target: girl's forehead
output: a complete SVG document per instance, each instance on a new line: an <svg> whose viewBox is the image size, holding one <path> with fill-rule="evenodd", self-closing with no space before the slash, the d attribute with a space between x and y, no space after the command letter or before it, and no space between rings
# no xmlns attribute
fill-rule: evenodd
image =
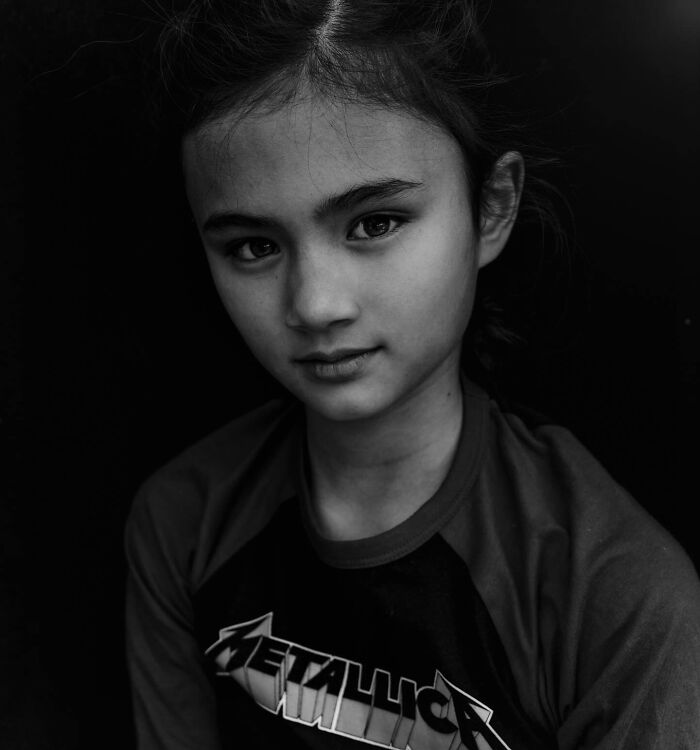
<svg viewBox="0 0 700 750"><path fill-rule="evenodd" d="M336 189L340 182L395 176L426 182L445 179L450 171L461 171L461 152L455 139L438 127L408 112L353 102L344 102L305 98L272 110L251 112L242 115L234 111L204 126L186 138L183 144L183 165L189 189L216 191L235 185L239 188L263 188L267 185L316 186L319 191Z"/></svg>

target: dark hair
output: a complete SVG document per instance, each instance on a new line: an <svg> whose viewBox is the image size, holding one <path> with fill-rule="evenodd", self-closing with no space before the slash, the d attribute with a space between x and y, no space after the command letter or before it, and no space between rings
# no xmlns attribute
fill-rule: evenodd
<svg viewBox="0 0 700 750"><path fill-rule="evenodd" d="M180 142L184 135L234 108L242 114L258 107L277 107L293 99L304 85L319 95L373 103L410 112L439 125L458 141L464 154L475 222L489 209L489 193L483 188L498 157L508 150L519 150L526 161L526 178L519 220L536 217L542 227L558 227L546 183L535 175L538 161L523 144L521 135L492 97L503 79L494 68L477 19L477 4L470 0L194 0L167 20L158 44L160 95L155 98L160 129ZM477 286L477 297L464 352L484 371L492 370L497 358L492 351L505 341L511 343L515 336L501 323L501 308L495 302L484 271Z"/></svg>

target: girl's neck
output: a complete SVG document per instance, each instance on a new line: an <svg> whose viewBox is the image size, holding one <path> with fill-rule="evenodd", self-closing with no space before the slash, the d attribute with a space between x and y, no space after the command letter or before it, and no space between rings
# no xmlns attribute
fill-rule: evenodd
<svg viewBox="0 0 700 750"><path fill-rule="evenodd" d="M326 420L314 413L307 413L307 430L311 469L312 503L317 521L324 536L347 540L375 535L396 526L418 509L438 488L448 471L457 445L462 423L462 396L457 366L445 371L436 373L405 401L388 411L369 420L334 422Z"/></svg>

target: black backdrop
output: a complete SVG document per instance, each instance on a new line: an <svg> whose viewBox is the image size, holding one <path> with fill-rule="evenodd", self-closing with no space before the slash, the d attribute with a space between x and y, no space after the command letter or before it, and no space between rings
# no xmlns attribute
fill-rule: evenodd
<svg viewBox="0 0 700 750"><path fill-rule="evenodd" d="M166 160L145 116L141 81L159 7L156 0L0 0L2 179L0 217L3 475L9 478L0 516L1 574L0 633L6 679L0 678L0 746L9 748L130 748L132 744L122 647L123 523L137 484L168 457L223 422L279 392L250 359L215 300L179 186L177 168ZM556 178L576 217L569 261L542 265L534 291L534 323L529 344L506 376L511 393L571 427L624 485L700 560L694 525L698 359L698 175L700 171L700 8L695 0L492 0L488 26L495 53L509 71L522 76L513 102L526 109L536 131L563 159Z"/></svg>

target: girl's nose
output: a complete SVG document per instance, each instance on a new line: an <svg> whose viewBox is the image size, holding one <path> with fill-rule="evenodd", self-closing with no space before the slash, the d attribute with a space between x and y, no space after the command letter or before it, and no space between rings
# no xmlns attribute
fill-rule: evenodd
<svg viewBox="0 0 700 750"><path fill-rule="evenodd" d="M327 250L321 249L300 253L295 259L288 278L288 299L286 321L288 327L299 330L322 331L334 326L347 325L357 318L359 310L355 296L352 292L352 275L342 268L338 257Z"/></svg>

